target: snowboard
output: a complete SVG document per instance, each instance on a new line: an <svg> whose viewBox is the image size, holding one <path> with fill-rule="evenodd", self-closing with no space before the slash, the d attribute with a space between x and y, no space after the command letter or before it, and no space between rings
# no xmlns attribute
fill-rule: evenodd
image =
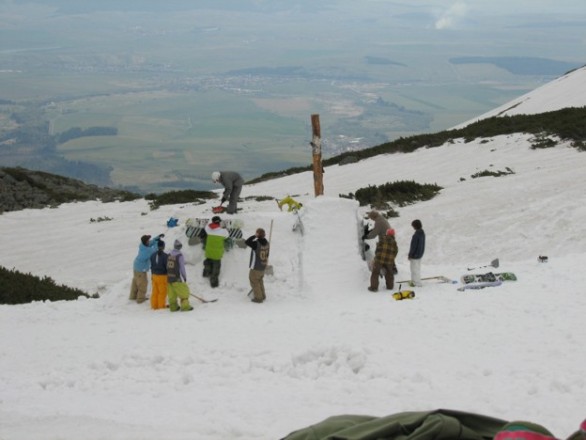
<svg viewBox="0 0 586 440"><path fill-rule="evenodd" d="M500 286L503 282L503 281L496 279L492 281L486 281L470 282L472 283L465 284L457 289L459 291L464 291L470 289L482 289L487 287L491 287Z"/></svg>
<svg viewBox="0 0 586 440"><path fill-rule="evenodd" d="M365 233L369 230L369 220L364 218L359 214L357 214L357 230L358 246L359 250L362 260L367 262L369 269L371 269L369 262L374 258L374 254L369 244L362 238Z"/></svg>
<svg viewBox="0 0 586 440"><path fill-rule="evenodd" d="M489 282L502 281L500 282L509 281L517 281L517 278L515 274L511 272L507 272L497 273L489 272L484 274L470 274L462 275L460 280L463 284L467 284L483 282Z"/></svg>
<svg viewBox="0 0 586 440"><path fill-rule="evenodd" d="M291 211L295 214L296 217L295 222L292 228L292 231L298 231L303 237L304 233L304 227L301 216L298 210L293 210L295 211Z"/></svg>
<svg viewBox="0 0 586 440"><path fill-rule="evenodd" d="M453 280L444 276L431 276L433 277L429 277L421 278L422 281L436 281L439 283L446 283L455 284L458 282L455 280ZM406 283L412 287L413 287L412 282L411 280L405 280L401 281L398 281L398 283Z"/></svg>
<svg viewBox="0 0 586 440"><path fill-rule="evenodd" d="M207 218L189 218L186 222L186 229L185 233L188 238L199 238L207 225L210 223L211 219ZM234 239L241 239L243 236L242 228L243 224L242 220L238 219L225 219L220 222L221 227L227 229L229 234L229 238Z"/></svg>

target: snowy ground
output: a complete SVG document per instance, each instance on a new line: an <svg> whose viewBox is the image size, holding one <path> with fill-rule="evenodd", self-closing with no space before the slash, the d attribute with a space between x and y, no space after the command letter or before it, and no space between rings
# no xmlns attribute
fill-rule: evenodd
<svg viewBox="0 0 586 440"><path fill-rule="evenodd" d="M586 185L586 155L564 145L541 151L530 151L526 136L505 136L487 142L457 143L409 154L383 156L353 165L326 168L324 197L314 198L310 172L244 188L243 196L292 194L303 202L304 236L292 230L296 216L278 210L274 201L241 203L245 236L273 222L271 262L275 275L266 278L267 302L258 305L248 301L248 250L236 248L224 257L220 287L212 290L201 276L201 248L187 245L184 228L186 218L208 215L212 204L163 207L152 212L145 201L103 204L93 202L63 205L59 208L8 213L0 216L4 252L0 253L0 265L39 275L101 295L100 299L0 307L0 440L69 439L279 439L291 431L343 412L381 416L407 410L447 408L480 413L509 420L524 419L542 424L562 438L574 431L585 416L586 400L584 329L586 306L586 210L583 196ZM422 275L443 275L457 279L468 267L486 265L498 257L503 271L514 271L520 280L480 291L457 292L458 285L430 283L416 290L416 299L396 302L387 291L367 292L369 274L357 248L356 220L366 209L338 196L364 186L405 179L438 184L445 188L434 200L399 209L400 217L390 221L397 231L399 279L409 278L407 256L412 220L420 217L427 235L427 246ZM188 261L188 282L193 293L220 301L210 304L194 303L194 312L173 314L128 301L132 264L141 234L166 233L167 244L181 238ZM469 176L482 170L504 171L508 166L515 174L473 179ZM165 221L172 216L180 219L180 227L167 230ZM538 255L548 255L549 263L537 263ZM111 221L89 222L96 217L110 217Z"/></svg>

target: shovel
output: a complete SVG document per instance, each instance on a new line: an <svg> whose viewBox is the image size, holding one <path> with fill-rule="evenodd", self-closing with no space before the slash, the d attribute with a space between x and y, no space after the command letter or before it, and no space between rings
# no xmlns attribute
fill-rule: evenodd
<svg viewBox="0 0 586 440"><path fill-rule="evenodd" d="M478 269L487 267L491 267L498 268L499 266L499 258L495 259L488 265L476 267L471 268L467 268L468 271Z"/></svg>
<svg viewBox="0 0 586 440"><path fill-rule="evenodd" d="M273 266L268 263L268 259L267 261L267 265L265 269L265 274L270 275L274 275L274 273ZM271 243L273 226L273 219L271 219L269 235L269 243Z"/></svg>

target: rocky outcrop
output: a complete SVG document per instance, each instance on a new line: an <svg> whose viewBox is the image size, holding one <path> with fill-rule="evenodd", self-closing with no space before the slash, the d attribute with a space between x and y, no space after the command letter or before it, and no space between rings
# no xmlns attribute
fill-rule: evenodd
<svg viewBox="0 0 586 440"><path fill-rule="evenodd" d="M79 201L98 200L109 202L117 200L125 201L134 200L143 196L126 191L90 185L78 180L38 171L34 171L22 168L0 168L0 213L31 208L37 208L54 207L64 203Z"/></svg>

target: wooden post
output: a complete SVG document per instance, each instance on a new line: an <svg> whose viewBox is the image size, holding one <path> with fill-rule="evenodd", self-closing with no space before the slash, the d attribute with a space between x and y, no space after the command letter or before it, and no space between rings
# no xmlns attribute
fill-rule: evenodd
<svg viewBox="0 0 586 440"><path fill-rule="evenodd" d="M324 191L323 178L323 170L321 148L321 131L319 118L319 114L311 114L312 132L312 141L309 143L312 147L313 166L314 188L315 196L323 195Z"/></svg>

